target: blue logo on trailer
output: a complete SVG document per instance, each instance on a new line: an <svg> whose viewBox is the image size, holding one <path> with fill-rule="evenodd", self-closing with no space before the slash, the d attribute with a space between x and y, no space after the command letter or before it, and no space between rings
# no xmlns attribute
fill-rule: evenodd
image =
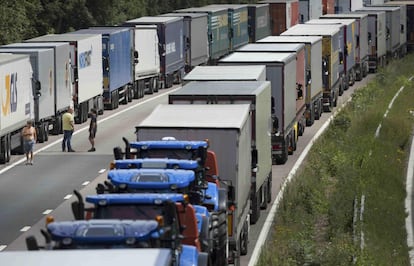
<svg viewBox="0 0 414 266"><path fill-rule="evenodd" d="M91 46L91 49L87 51L85 51L79 54L79 67L80 69L85 68L91 65L92 57L92 52L93 50Z"/></svg>

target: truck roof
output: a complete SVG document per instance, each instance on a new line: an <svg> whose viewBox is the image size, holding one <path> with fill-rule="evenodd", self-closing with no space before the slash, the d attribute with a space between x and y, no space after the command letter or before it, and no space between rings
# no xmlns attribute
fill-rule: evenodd
<svg viewBox="0 0 414 266"><path fill-rule="evenodd" d="M234 66L229 66L197 66L191 70L188 74L183 77L183 80L187 81L196 80L194 81L207 80L234 80L238 79L243 80L256 80L266 69L266 65L256 65L248 66L244 65Z"/></svg>
<svg viewBox="0 0 414 266"><path fill-rule="evenodd" d="M326 18L357 18L355 19L367 17L369 15L362 13L341 13L339 14L327 14L323 15L320 17L321 19Z"/></svg>
<svg viewBox="0 0 414 266"><path fill-rule="evenodd" d="M172 184L173 185L178 188L189 187L190 183L195 180L195 175L192 170L174 169L152 169L142 168L140 169L116 169L108 171L108 178L113 184L117 186L121 185L126 185L130 188L135 189L171 189Z"/></svg>
<svg viewBox="0 0 414 266"><path fill-rule="evenodd" d="M239 51L245 51L258 52L256 51L265 52L296 52L301 50L305 48L305 44L301 43L251 43L245 45L238 49L236 50Z"/></svg>
<svg viewBox="0 0 414 266"><path fill-rule="evenodd" d="M190 17L194 18L203 17L207 17L207 13L201 13L189 12L187 13L182 12L178 13L168 13L157 15L159 16L163 16L178 17L176 16L185 17Z"/></svg>
<svg viewBox="0 0 414 266"><path fill-rule="evenodd" d="M220 5L215 5L217 6L211 6L195 7L183 9L176 10L173 12L179 12L177 13L186 12L215 12L226 11L227 13L227 8Z"/></svg>
<svg viewBox="0 0 414 266"><path fill-rule="evenodd" d="M296 36L290 35L282 36L278 35L280 36L268 36L257 41L256 43L273 43L271 42L278 43L311 43L311 44L322 41L322 37L320 36Z"/></svg>
<svg viewBox="0 0 414 266"><path fill-rule="evenodd" d="M152 234L158 231L158 222L154 220L127 220L105 219L92 219L90 220L62 221L49 223L47 226L48 231L51 235L53 240L60 240L68 238L71 239L71 243L78 244L96 244L104 242L108 244L125 244L132 239L139 241L150 239Z"/></svg>
<svg viewBox="0 0 414 266"><path fill-rule="evenodd" d="M244 95L249 96L256 95L266 87L270 86L270 81L242 81L244 82L236 81L193 81L188 83L181 88L171 93L170 92L170 96L195 95L203 96L216 95Z"/></svg>
<svg viewBox="0 0 414 266"><path fill-rule="evenodd" d="M296 59L296 53L292 52L285 52L287 53L282 52L278 53L266 52L234 52L229 55L219 60L219 64L221 62L254 62L273 63L271 62L280 63L287 63L291 61Z"/></svg>
<svg viewBox="0 0 414 266"><path fill-rule="evenodd" d="M249 115L250 108L250 104L215 105L194 104L188 105L177 105L159 104L137 127L137 129L142 128L218 128L234 128L238 129L242 128Z"/></svg>
<svg viewBox="0 0 414 266"><path fill-rule="evenodd" d="M339 24L348 25L352 25L353 22L354 24L356 20L352 18L345 18L347 19L339 18L331 18L329 19L313 19L306 22L306 23L311 24Z"/></svg>
<svg viewBox="0 0 414 266"><path fill-rule="evenodd" d="M169 23L182 20L182 18L178 17L174 17L156 16L144 16L142 17L126 21L125 23L128 24L140 23L145 24L152 24Z"/></svg>
<svg viewBox="0 0 414 266"><path fill-rule="evenodd" d="M0 65L15 61L30 57L26 54L19 54L5 53L1 53L0 56Z"/></svg>
<svg viewBox="0 0 414 266"><path fill-rule="evenodd" d="M50 265L71 266L75 265L80 266L111 266L116 265L131 266L135 266L139 261L141 265L156 266L166 266L171 264L171 250L164 248L155 249L151 248L147 248L145 249L119 249L85 250L64 250L42 251L6 251L0 252L0 265L15 266L29 266Z"/></svg>
<svg viewBox="0 0 414 266"><path fill-rule="evenodd" d="M282 36L287 35L303 35L307 36L311 35L324 36L332 36L336 34L340 31L340 26L338 25L332 24L328 24L324 25L320 24L315 26L315 24L296 24L288 29L282 33L281 34Z"/></svg>
<svg viewBox="0 0 414 266"><path fill-rule="evenodd" d="M95 204L102 206L108 205L127 204L156 204L164 202L170 200L174 202L181 202L185 200L183 194L175 193L133 193L135 194L125 193L119 194L113 193L115 194L108 194L88 195L84 198L87 202Z"/></svg>
<svg viewBox="0 0 414 266"><path fill-rule="evenodd" d="M224 7L228 9L236 9L247 8L248 5L246 4L211 4L206 6L207 7L213 8L218 7Z"/></svg>
<svg viewBox="0 0 414 266"><path fill-rule="evenodd" d="M164 140L158 140L140 141L130 142L130 144L131 148L150 149L158 149L162 148L175 149L181 149L192 150L197 149L201 147L207 148L209 144L208 143L208 142L204 140L200 141L180 140L166 140L162 139Z"/></svg>
<svg viewBox="0 0 414 266"><path fill-rule="evenodd" d="M131 29L128 27L89 27L91 28L76 30L78 31L72 32L75 34L99 34L106 35L121 32L125 31L129 31Z"/></svg>
<svg viewBox="0 0 414 266"><path fill-rule="evenodd" d="M400 9L400 7L398 6L389 6L382 5L380 6L365 6L357 10L365 10L382 11L395 11Z"/></svg>
<svg viewBox="0 0 414 266"><path fill-rule="evenodd" d="M59 42L46 42L48 43L42 42L23 42L21 43L13 43L1 46L1 47L5 47L22 48L22 47L27 48L32 47L51 48L68 45L70 44Z"/></svg>
<svg viewBox="0 0 414 266"><path fill-rule="evenodd" d="M65 33L63 34L50 34L37 37L28 40L26 40L30 42L43 41L56 41L54 42L61 41L67 42L72 41L79 41L91 38L94 38L101 34L79 34L69 33Z"/></svg>

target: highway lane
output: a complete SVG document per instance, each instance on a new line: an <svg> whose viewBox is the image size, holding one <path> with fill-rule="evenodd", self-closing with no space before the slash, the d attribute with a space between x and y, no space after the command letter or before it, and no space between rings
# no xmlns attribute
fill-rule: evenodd
<svg viewBox="0 0 414 266"><path fill-rule="evenodd" d="M135 125L149 113L156 104L166 102L166 96L158 98L154 101L140 105L139 108L133 108L132 110L124 112L124 109L130 108L131 103L119 110L108 115L116 115L116 117L105 121L108 112L99 117L97 140L97 153L92 155L102 157L103 169L106 169L108 161L106 155L112 159L112 148L116 145L123 145L120 137L125 136L130 139L134 138L133 130ZM312 127L307 127L303 136L300 138L294 155L290 156L288 162L284 165L274 165L272 168L273 175L272 198L273 203L282 186L301 153L309 143L314 135L329 118L332 113L324 113L321 119L315 122ZM271 203L268 208L262 211L261 216L258 222L250 227L249 242L249 253L241 258L241 265L248 265L253 251L260 233L264 226L266 218L271 208ZM5 250L22 250L26 249L24 241L25 237L29 235L34 235L43 240L40 235L39 230L44 227L44 217L42 217L26 232L21 232L14 242L9 243ZM70 210L70 202L73 200L67 200L55 208L52 214L57 220L73 219ZM362 81L357 83L348 90L339 98L338 107L342 105L350 96L354 89L358 88L366 84L374 75L370 75ZM106 171L99 175L80 191L84 195L94 193L94 189L97 183L106 179ZM82 147L85 152L89 148L87 140L87 132L74 136L74 148L80 150ZM103 147L104 143L108 143L109 146ZM46 156L43 151L39 156ZM158 96L165 92L161 90L161 93L155 95ZM3 227L0 225L0 230L3 231ZM59 148L59 145L53 149Z"/></svg>

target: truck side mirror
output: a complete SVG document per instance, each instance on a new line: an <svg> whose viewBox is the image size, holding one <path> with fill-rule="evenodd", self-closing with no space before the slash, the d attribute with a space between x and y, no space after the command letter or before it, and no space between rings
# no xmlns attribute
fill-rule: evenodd
<svg viewBox="0 0 414 266"><path fill-rule="evenodd" d="M83 198L81 194L78 191L74 190L74 193L77 198L77 201L72 202L71 206L73 215L76 220L83 220L84 218L84 212L85 210Z"/></svg>
<svg viewBox="0 0 414 266"><path fill-rule="evenodd" d="M133 52L134 64L138 64L139 62L139 52L137 51L135 51Z"/></svg>
<svg viewBox="0 0 414 266"><path fill-rule="evenodd" d="M28 238L27 236L25 240L26 244L27 250L32 251L36 250L40 250L39 246L35 237L33 236L29 236Z"/></svg>
<svg viewBox="0 0 414 266"><path fill-rule="evenodd" d="M41 85L40 81L36 80L33 83L34 91L33 96L37 98L41 96Z"/></svg>

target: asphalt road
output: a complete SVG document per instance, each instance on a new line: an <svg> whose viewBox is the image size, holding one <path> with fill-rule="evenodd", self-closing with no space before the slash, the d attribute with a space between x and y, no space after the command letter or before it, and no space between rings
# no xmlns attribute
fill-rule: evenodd
<svg viewBox="0 0 414 266"><path fill-rule="evenodd" d="M59 220L73 220L70 208L71 196L74 189L80 190L83 195L94 194L96 184L106 179L106 172L109 162L113 159L112 150L114 146L123 145L121 138L135 139L134 126L149 114L156 105L167 102L167 94L173 89L167 89L152 95L147 95L144 99L136 100L113 111L105 111L104 115L98 117L98 130L96 140L96 152L92 153L86 152L90 147L88 140L87 123L77 125L73 139L73 146L77 153L61 153L61 136L51 136L48 142L36 145L36 150L40 151L35 157L35 162L33 166L25 166L23 156L14 156L9 164L0 167L0 218L0 250L26 250L25 238L30 235L34 235L43 242L40 231L44 226L44 217L49 213ZM311 127L307 127L303 135L299 140L296 150L285 165L274 165L272 169L273 174L272 203L300 155L315 134L333 113L323 113L322 117ZM241 265L248 265L259 235L264 226L266 218L272 205L270 203L268 208L262 211L259 221L250 227L249 240L249 253L241 258ZM338 108L349 98L353 90L366 84L374 75L370 75L362 81L358 82L343 94L338 101Z"/></svg>

